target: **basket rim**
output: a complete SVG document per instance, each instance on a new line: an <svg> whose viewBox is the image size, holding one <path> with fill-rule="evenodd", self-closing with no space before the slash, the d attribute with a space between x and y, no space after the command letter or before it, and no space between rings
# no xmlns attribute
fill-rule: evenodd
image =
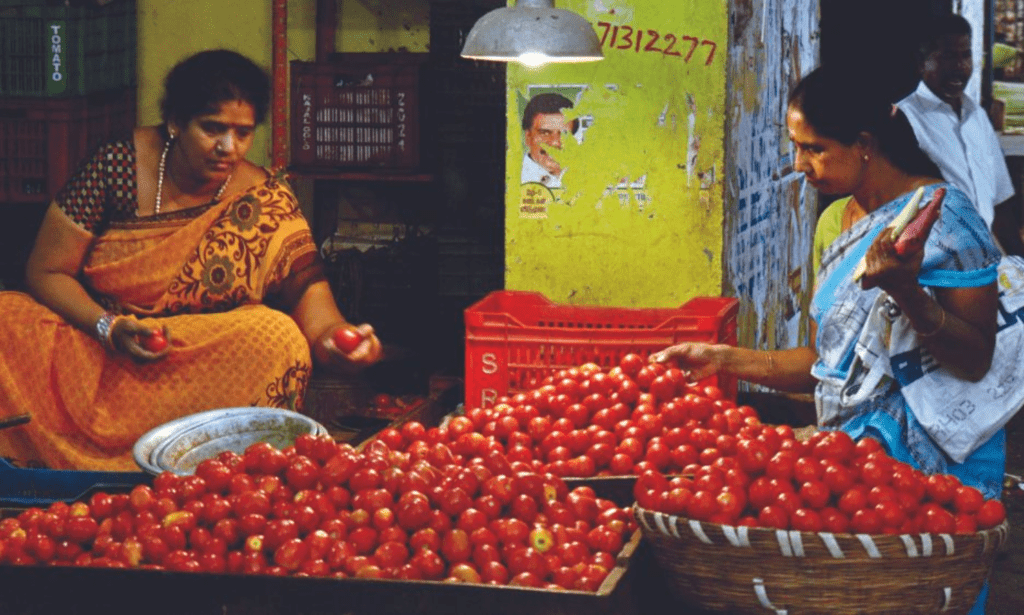
<svg viewBox="0 0 1024 615"><path fill-rule="evenodd" d="M785 551L785 545L802 545L818 542L827 545L831 552L837 540L855 541L861 544L869 555L878 547L893 546L906 550L907 557L932 556L943 556L953 551L958 544L961 550L966 545L981 543L983 551L998 550L1006 543L1009 531L1008 519L1004 519L999 525L969 534L938 534L923 532L908 534L875 534L812 532L788 529L747 526L733 526L698 520L648 509L635 502L632 507L638 526L645 534L672 540L695 539L710 546L750 546L750 541L760 539L780 543ZM916 537L923 545L944 544L946 549L927 549L919 553L914 547ZM716 542L709 537L709 533L723 538ZM685 527L691 531L683 533L677 530Z"/></svg>

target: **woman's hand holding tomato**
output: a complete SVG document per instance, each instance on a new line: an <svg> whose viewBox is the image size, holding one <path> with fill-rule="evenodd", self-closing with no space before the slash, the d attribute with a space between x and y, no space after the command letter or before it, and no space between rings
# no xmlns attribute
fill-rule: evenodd
<svg viewBox="0 0 1024 615"><path fill-rule="evenodd" d="M137 362L145 363L160 360L171 352L171 337L167 327L156 328L150 325L144 324L130 317L117 319L111 330L111 338L114 348L128 355Z"/></svg>
<svg viewBox="0 0 1024 615"><path fill-rule="evenodd" d="M315 345L314 351L318 360L343 372L350 372L373 364L380 360L382 353L382 346L371 325L363 324L356 326L346 323L341 323L330 328L322 334Z"/></svg>
<svg viewBox="0 0 1024 615"><path fill-rule="evenodd" d="M673 364L686 372L690 381L698 381L716 374L723 369L721 352L718 352L722 345L702 343L692 343L688 342L672 346L653 354L649 357L652 362Z"/></svg>

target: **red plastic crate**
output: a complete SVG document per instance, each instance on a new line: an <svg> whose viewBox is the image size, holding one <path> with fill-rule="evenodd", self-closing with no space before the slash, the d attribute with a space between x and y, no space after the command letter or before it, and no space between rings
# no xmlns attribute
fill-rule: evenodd
<svg viewBox="0 0 1024 615"><path fill-rule="evenodd" d="M465 403L467 407L491 405L498 396L530 390L541 385L544 378L560 369L592 362L606 368L614 367L626 353L635 353L645 356L674 344L690 341L736 344L736 322L739 302L734 298L697 297L677 308L628 308L558 305L539 293L522 291L496 291L465 310L466 340L465 365ZM736 379L716 377L706 381L719 387L730 400L736 397Z"/></svg>
<svg viewBox="0 0 1024 615"><path fill-rule="evenodd" d="M134 87L122 90L67 98L0 98L0 201L24 203L51 200L83 160L101 143L114 137L129 136L135 124L136 113Z"/></svg>
<svg viewBox="0 0 1024 615"><path fill-rule="evenodd" d="M419 85L420 65L427 54L367 54L337 54L325 62L291 61L291 165L300 169L353 168L416 169L420 163Z"/></svg>

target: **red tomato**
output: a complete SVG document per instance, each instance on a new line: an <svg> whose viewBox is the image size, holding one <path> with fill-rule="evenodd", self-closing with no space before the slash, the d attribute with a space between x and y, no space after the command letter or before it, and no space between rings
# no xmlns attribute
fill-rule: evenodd
<svg viewBox="0 0 1024 615"><path fill-rule="evenodd" d="M756 474L764 471L768 463L771 456L767 446L762 442L754 439L742 438L736 442L736 455L740 465L745 471L751 474Z"/></svg>
<svg viewBox="0 0 1024 615"><path fill-rule="evenodd" d="M842 431L830 431L826 432L817 432L826 434L813 445L813 454L819 458L832 459L840 461L845 461L853 457L855 448L855 444L851 437L846 433Z"/></svg>
<svg viewBox="0 0 1024 615"><path fill-rule="evenodd" d="M907 517L906 513L901 505L894 499L892 500L883 500L874 504L874 509L879 515L883 528L891 528L896 529L901 528L906 521Z"/></svg>
<svg viewBox="0 0 1024 615"><path fill-rule="evenodd" d="M387 444L389 448L395 451L402 450L406 445L406 441L400 430L394 427L386 427L376 434L376 438Z"/></svg>
<svg viewBox="0 0 1024 615"><path fill-rule="evenodd" d="M409 548L403 543L392 541L390 542L385 542L378 546L374 552L373 557L377 564L383 568L393 567L397 567L401 566L407 562L409 558Z"/></svg>
<svg viewBox="0 0 1024 615"><path fill-rule="evenodd" d="M227 491L231 477L234 473L229 466L217 459L205 459L196 466L195 475L202 477L205 481L207 490L212 493L224 493Z"/></svg>
<svg viewBox="0 0 1024 615"><path fill-rule="evenodd" d="M676 396L676 383L666 375L661 375L654 378L648 388L648 389L654 396L657 401L662 402L670 400Z"/></svg>
<svg viewBox="0 0 1024 615"><path fill-rule="evenodd" d="M758 514L758 524L762 527L785 529L789 529L789 513L781 506L774 504L769 504L762 507Z"/></svg>
<svg viewBox="0 0 1024 615"><path fill-rule="evenodd" d="M930 533L954 533L956 529L956 523L955 516L949 511L939 506L928 506L925 510L923 524L923 531Z"/></svg>
<svg viewBox="0 0 1024 615"><path fill-rule="evenodd" d="M472 545L468 533L461 529L455 528L447 532L442 539L441 548L441 552L449 564L454 564L468 561L472 554Z"/></svg>
<svg viewBox="0 0 1024 615"><path fill-rule="evenodd" d="M818 512L821 518L823 530L834 533L846 533L849 528L849 520L845 514L837 508L831 507L827 507Z"/></svg>
<svg viewBox="0 0 1024 615"><path fill-rule="evenodd" d="M955 515L955 528L954 532L957 534L972 534L978 531L978 524L974 515L960 513Z"/></svg>
<svg viewBox="0 0 1024 615"><path fill-rule="evenodd" d="M624 374L633 379L647 363L639 354L633 353L628 353L619 360L619 366Z"/></svg>
<svg viewBox="0 0 1024 615"><path fill-rule="evenodd" d="M1006 517L1006 511L1002 501L991 499L985 501L979 508L976 513L976 518L977 526L981 529L988 529L996 526L1002 523Z"/></svg>
<svg viewBox="0 0 1024 615"><path fill-rule="evenodd" d="M367 555L378 545L378 534L376 530L368 526L362 526L354 529L348 535L347 541L351 543L355 549L356 553L360 555Z"/></svg>
<svg viewBox="0 0 1024 615"><path fill-rule="evenodd" d="M823 481L834 495L840 496L851 488L854 484L855 480L855 476L852 470L847 466L832 460L825 460L823 463L824 470L822 476Z"/></svg>
<svg viewBox="0 0 1024 615"><path fill-rule="evenodd" d="M688 506L688 516L694 519L705 521L709 519L718 512L718 508L719 504L714 493L702 490L693 493Z"/></svg>
<svg viewBox="0 0 1024 615"><path fill-rule="evenodd" d="M141 346L147 351L157 353L167 348L168 342L162 330L158 329L152 329L148 335L142 335L139 341Z"/></svg>
<svg viewBox="0 0 1024 615"><path fill-rule="evenodd" d="M803 500L799 494L793 491L784 491L777 493L777 494L773 503L785 509L791 516L795 511L803 506Z"/></svg>
<svg viewBox="0 0 1024 615"><path fill-rule="evenodd" d="M718 513L731 522L735 522L743 511L746 504L746 499L741 492L724 489L717 494L716 499L718 509Z"/></svg>
<svg viewBox="0 0 1024 615"><path fill-rule="evenodd" d="M803 456L798 458L794 461L793 472L793 478L797 483L801 483L813 480L818 480L822 478L824 469L820 458L812 456Z"/></svg>
<svg viewBox="0 0 1024 615"><path fill-rule="evenodd" d="M780 451L773 455L770 459L765 470L766 476L784 481L792 481L795 462L797 458L793 453L786 451Z"/></svg>
<svg viewBox="0 0 1024 615"><path fill-rule="evenodd" d="M864 437L856 442L854 449L854 455L859 458L864 457L872 453L884 451L882 444L876 439L869 437Z"/></svg>
<svg viewBox="0 0 1024 615"><path fill-rule="evenodd" d="M868 488L863 485L855 485L840 496L837 504L840 511L851 517L859 510L864 509L867 505Z"/></svg>
<svg viewBox="0 0 1024 615"><path fill-rule="evenodd" d="M932 501L942 505L952 502L954 496L959 482L956 478L945 474L935 474L925 477L925 487L928 498Z"/></svg>
<svg viewBox="0 0 1024 615"><path fill-rule="evenodd" d="M884 485L888 484L891 478L891 467L883 461L869 459L860 465L860 477L862 482L870 487L877 485Z"/></svg>
<svg viewBox="0 0 1024 615"><path fill-rule="evenodd" d="M954 506L957 512L964 513L976 513L980 508L984 502L984 498L980 491L973 486L962 485L956 489L953 500Z"/></svg>
<svg viewBox="0 0 1024 615"><path fill-rule="evenodd" d="M275 519L268 520L263 530L264 540L264 548L270 551L275 550L286 542L293 539L299 538L299 528L297 523L291 519Z"/></svg>
<svg viewBox="0 0 1024 615"><path fill-rule="evenodd" d="M910 500L921 501L925 496L927 492L924 473L910 466L894 467L890 484L898 493L903 494Z"/></svg>
<svg viewBox="0 0 1024 615"><path fill-rule="evenodd" d="M275 477L283 472L290 461L288 456L282 451L272 447L251 458L252 462L246 462L247 469L251 472L256 471L269 477ZM263 488L269 493L271 489Z"/></svg>
<svg viewBox="0 0 1024 615"><path fill-rule="evenodd" d="M759 510L765 506L774 502L777 493L769 478L764 476L760 476L752 480L748 488L748 499L751 505L755 510Z"/></svg>
<svg viewBox="0 0 1024 615"><path fill-rule="evenodd" d="M304 541L296 537L285 541L274 552L273 559L275 564L291 571L297 570L302 563L309 557L309 547Z"/></svg>
<svg viewBox="0 0 1024 615"><path fill-rule="evenodd" d="M804 482L800 488L799 493L804 502L811 508L820 510L826 506L830 500L831 494L830 490L824 482L815 479L811 479ZM794 526L797 524L794 519ZM814 530L804 530L808 532Z"/></svg>
<svg viewBox="0 0 1024 615"><path fill-rule="evenodd" d="M853 513L850 520L850 527L855 533L878 534L882 528L882 519L878 512L874 509L860 508Z"/></svg>
<svg viewBox="0 0 1024 615"><path fill-rule="evenodd" d="M363 340L363 336L353 328L345 327L341 327L334 332L332 338L336 346L344 353L349 353L356 349Z"/></svg>
<svg viewBox="0 0 1024 615"><path fill-rule="evenodd" d="M897 501L899 493L890 485L875 485L869 489L867 497L868 504L873 506L883 501Z"/></svg>
<svg viewBox="0 0 1024 615"><path fill-rule="evenodd" d="M791 525L794 530L809 532L820 532L823 528L823 523L819 513L815 510L804 508L799 508L793 512L791 519Z"/></svg>

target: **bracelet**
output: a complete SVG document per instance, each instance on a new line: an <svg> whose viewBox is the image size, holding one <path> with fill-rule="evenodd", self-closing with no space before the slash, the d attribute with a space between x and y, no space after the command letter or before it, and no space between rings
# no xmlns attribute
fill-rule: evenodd
<svg viewBox="0 0 1024 615"><path fill-rule="evenodd" d="M114 323L118 320L119 316L110 312L105 312L96 320L96 334L98 339L105 348L113 348L112 336Z"/></svg>
<svg viewBox="0 0 1024 615"><path fill-rule="evenodd" d="M770 376L774 373L775 369L775 364L773 355L771 351L766 351L765 355L766 359L767 367L767 371L766 375Z"/></svg>
<svg viewBox="0 0 1024 615"><path fill-rule="evenodd" d="M932 331L928 333L924 333L918 332L918 336L921 338L927 338L931 337L935 335L944 327L946 320L946 315L947 313L943 307L939 304L941 316L939 325Z"/></svg>

